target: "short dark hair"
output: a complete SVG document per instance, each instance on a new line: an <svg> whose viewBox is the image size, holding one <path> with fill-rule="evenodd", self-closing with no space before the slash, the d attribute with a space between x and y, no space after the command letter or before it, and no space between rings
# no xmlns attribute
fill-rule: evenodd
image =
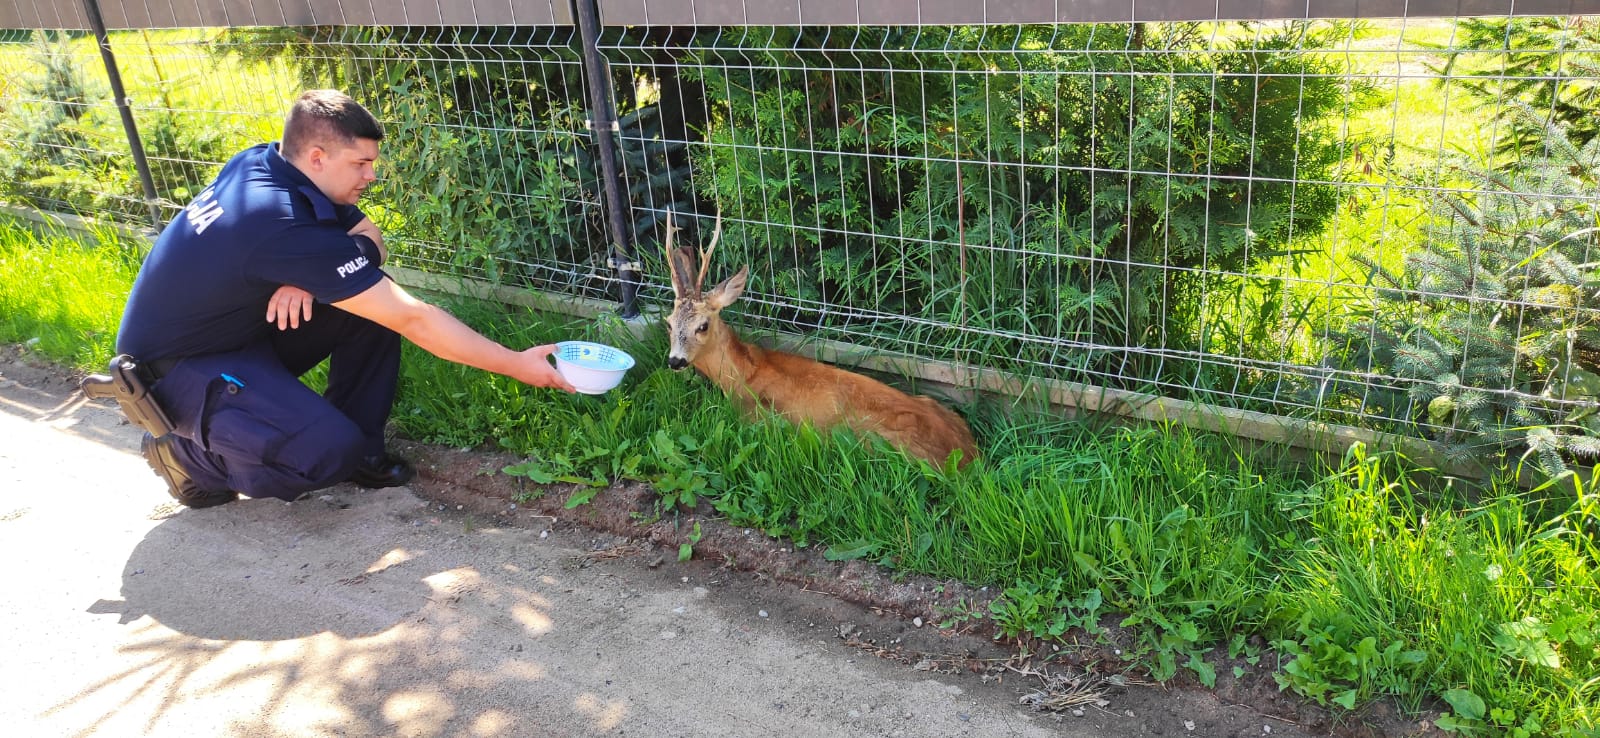
<svg viewBox="0 0 1600 738"><path fill-rule="evenodd" d="M351 146L357 139L380 141L385 137L382 126L368 110L344 93L336 90L309 90L301 94L292 107L285 121L280 153L287 159L293 160L312 147L320 147L329 150Z"/></svg>

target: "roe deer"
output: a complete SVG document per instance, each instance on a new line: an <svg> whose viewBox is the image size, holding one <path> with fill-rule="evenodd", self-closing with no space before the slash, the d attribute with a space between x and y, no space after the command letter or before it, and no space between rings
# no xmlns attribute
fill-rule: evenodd
<svg viewBox="0 0 1600 738"><path fill-rule="evenodd" d="M690 246L673 247L674 224L669 211L665 244L675 298L674 307L665 323L671 339L667 365L676 371L692 365L748 412L758 405L771 409L793 423L808 423L822 431L841 424L859 433L874 433L909 453L942 468L952 450L961 449L961 467L978 456L970 428L960 416L928 397L909 395L874 379L789 353L779 352L741 341L720 317L720 311L740 297L747 283L748 265L707 293L701 293L710 259L720 237L720 214L708 248L700 251L698 275L691 283L696 255Z"/></svg>

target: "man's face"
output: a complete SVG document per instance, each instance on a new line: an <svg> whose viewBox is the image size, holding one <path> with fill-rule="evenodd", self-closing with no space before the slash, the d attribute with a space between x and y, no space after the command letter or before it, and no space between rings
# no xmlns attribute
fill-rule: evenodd
<svg viewBox="0 0 1600 738"><path fill-rule="evenodd" d="M351 145L329 150L314 146L308 154L308 176L332 202L342 205L352 205L356 203L367 186L376 179L374 166L379 154L378 141L357 138Z"/></svg>

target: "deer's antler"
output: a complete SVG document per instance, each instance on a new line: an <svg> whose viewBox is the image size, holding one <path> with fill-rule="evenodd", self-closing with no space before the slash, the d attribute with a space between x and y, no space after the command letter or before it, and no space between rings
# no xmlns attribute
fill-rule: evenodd
<svg viewBox="0 0 1600 738"><path fill-rule="evenodd" d="M675 293L680 297L692 297L700 295L709 268L710 260L720 239L721 225L721 217L719 211L709 247L699 250L699 259L700 263L696 282L689 284L686 275L694 268L689 261L695 254L686 246L675 250L673 244L676 230L673 211L668 209L666 221L666 236L664 242L664 251L669 268Z"/></svg>
<svg viewBox="0 0 1600 738"><path fill-rule="evenodd" d="M680 259L687 259L687 256L678 254L673 245L676 228L674 220L674 211L669 208L667 212L666 225L666 233L664 243L664 255L668 265L675 296L679 298L691 298L698 293L698 285L688 285L686 275L693 266L689 264L680 263Z"/></svg>
<svg viewBox="0 0 1600 738"><path fill-rule="evenodd" d="M721 215L719 209L716 217L714 229L709 247L700 251L700 267L696 287L697 291L702 287L707 274L711 256L717 247L721 231Z"/></svg>

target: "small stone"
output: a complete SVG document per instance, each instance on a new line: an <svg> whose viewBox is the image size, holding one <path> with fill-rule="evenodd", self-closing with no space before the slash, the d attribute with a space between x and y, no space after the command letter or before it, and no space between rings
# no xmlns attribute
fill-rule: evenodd
<svg viewBox="0 0 1600 738"><path fill-rule="evenodd" d="M1264 725L1262 730L1263 734L1268 734L1272 733L1272 727L1269 725Z"/></svg>
<svg viewBox="0 0 1600 738"><path fill-rule="evenodd" d="M1186 720L1182 723L1187 731L1194 731L1196 726L1195 722L1191 720Z"/></svg>
<svg viewBox="0 0 1600 738"><path fill-rule="evenodd" d="M765 618L769 617L769 613L765 610L758 610L758 617Z"/></svg>
<svg viewBox="0 0 1600 738"><path fill-rule="evenodd" d="M540 536L541 539L546 539L549 535L549 530L541 531Z"/></svg>
<svg viewBox="0 0 1600 738"><path fill-rule="evenodd" d="M1072 710L1073 716L1078 717L1083 717L1085 713L1082 708L1076 708Z"/></svg>
<svg viewBox="0 0 1600 738"><path fill-rule="evenodd" d="M923 620L919 617L915 617L913 620L913 625L918 628L921 628L923 625Z"/></svg>

